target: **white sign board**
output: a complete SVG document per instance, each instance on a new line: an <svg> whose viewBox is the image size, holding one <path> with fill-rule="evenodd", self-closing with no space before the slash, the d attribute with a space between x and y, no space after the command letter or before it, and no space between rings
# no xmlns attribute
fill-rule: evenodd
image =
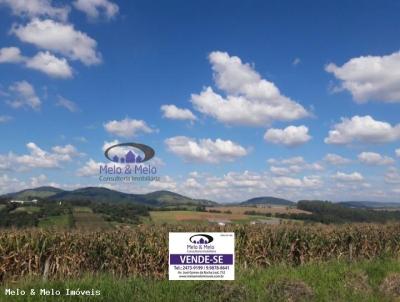
<svg viewBox="0 0 400 302"><path fill-rule="evenodd" d="M235 259L234 250L235 246L234 241L234 233L217 233L213 232L209 233L194 233L172 232L169 235L169 280L234 280L234 267Z"/></svg>

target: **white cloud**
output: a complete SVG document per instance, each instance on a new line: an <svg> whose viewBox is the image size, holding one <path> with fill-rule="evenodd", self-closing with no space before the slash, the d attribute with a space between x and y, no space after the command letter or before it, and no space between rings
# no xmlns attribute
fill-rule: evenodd
<svg viewBox="0 0 400 302"><path fill-rule="evenodd" d="M382 156L381 154L373 152L363 152L358 155L358 157L359 161L365 164L370 165L385 165L392 164L394 163L394 159L390 157L386 156Z"/></svg>
<svg viewBox="0 0 400 302"><path fill-rule="evenodd" d="M7 104L14 108L30 107L35 110L39 110L41 105L41 101L37 95L34 88L31 84L26 81L15 82L15 83L9 87L9 91L13 96L13 100L7 100Z"/></svg>
<svg viewBox="0 0 400 302"><path fill-rule="evenodd" d="M308 127L301 125L303 126L289 126L284 129L271 129L267 130L263 138L268 142L275 144L281 144L290 147L298 146L307 142L312 138L308 133Z"/></svg>
<svg viewBox="0 0 400 302"><path fill-rule="evenodd" d="M338 172L332 177L336 180L344 182L359 182L364 180L364 178L359 172L347 173L342 172Z"/></svg>
<svg viewBox="0 0 400 302"><path fill-rule="evenodd" d="M281 94L275 84L264 79L248 64L242 62L240 58L235 56L231 56L225 52L214 51L208 56L213 69L216 86L227 94L225 98L213 91L212 87L207 87L199 94L192 94L191 101L197 111L213 117L219 121L228 124L259 126L264 126L270 124L275 121L291 121L309 116L309 114L300 104Z"/></svg>
<svg viewBox="0 0 400 302"><path fill-rule="evenodd" d="M68 19L69 9L67 6L61 7L54 7L51 0L0 0L0 5L5 5L9 7L14 15L31 18L38 17L49 17L57 19L64 21Z"/></svg>
<svg viewBox="0 0 400 302"><path fill-rule="evenodd" d="M371 116L367 115L368 116L355 116L350 119L346 118L342 118L340 123L334 125L333 129L329 131L329 135L324 141L328 144L348 144L353 142L372 143L384 143L398 140L400 137L400 124L393 126L386 122L374 120Z"/></svg>
<svg viewBox="0 0 400 302"><path fill-rule="evenodd" d="M110 121L104 124L104 127L106 131L117 136L128 138L133 137L141 133L151 133L155 131L147 125L145 121L127 118L124 119L119 121L115 120Z"/></svg>
<svg viewBox="0 0 400 302"><path fill-rule="evenodd" d="M188 109L183 109L179 108L174 105L164 105L160 107L163 112L163 117L170 119L183 120L188 120L193 121L197 119L195 115Z"/></svg>
<svg viewBox="0 0 400 302"><path fill-rule="evenodd" d="M321 164L317 162L311 163L306 162L303 157L299 156L283 159L277 159L271 158L266 161L271 165L270 170L274 175L280 175L280 176L297 174L304 171L321 171L325 169Z"/></svg>
<svg viewBox="0 0 400 302"><path fill-rule="evenodd" d="M84 166L78 169L77 174L79 176L83 176L83 177L99 175L100 167L103 163L94 161L93 159L89 159L85 164Z"/></svg>
<svg viewBox="0 0 400 302"><path fill-rule="evenodd" d="M21 52L19 48L15 47L6 47L0 49L0 63L19 63L23 61L24 61L25 58L21 55Z"/></svg>
<svg viewBox="0 0 400 302"><path fill-rule="evenodd" d="M384 179L386 183L391 184L400 184L400 174L399 170L395 167L390 167L385 174Z"/></svg>
<svg viewBox="0 0 400 302"><path fill-rule="evenodd" d="M56 105L64 108L71 112L75 112L79 111L79 108L76 103L69 100L61 96L59 96L57 101L56 104Z"/></svg>
<svg viewBox="0 0 400 302"><path fill-rule="evenodd" d="M398 71L400 67L400 52L396 52L389 55L383 56L363 56L351 59L340 67L332 63L328 64L325 69L328 72L333 74L338 80L342 81L341 86L335 90L348 90L352 95L355 101L362 103L366 102L370 100L386 102L400 102L400 75Z"/></svg>
<svg viewBox="0 0 400 302"><path fill-rule="evenodd" d="M38 52L35 56L30 58L22 55L20 49L16 47L9 47L0 49L0 63L19 63L24 64L25 67L36 70L40 71L52 77L61 78L70 78L73 74L72 69L69 64L65 58L59 58L47 51L43 52L43 51Z"/></svg>
<svg viewBox="0 0 400 302"><path fill-rule="evenodd" d="M336 154L329 153L324 157L324 161L325 161L332 165L345 165L350 163L352 161L349 159Z"/></svg>
<svg viewBox="0 0 400 302"><path fill-rule="evenodd" d="M400 148L398 149L396 149L395 152L396 156L399 157L400 157Z"/></svg>
<svg viewBox="0 0 400 302"><path fill-rule="evenodd" d="M61 163L64 162L71 161L73 157L80 155L77 151L74 146L70 145L62 146L56 146L52 148L52 152L45 151L34 143L30 141L26 146L30 152L27 154L20 155L10 152L7 154L0 154L0 162L7 164L1 168L7 170L25 171L34 168L59 168Z"/></svg>
<svg viewBox="0 0 400 302"><path fill-rule="evenodd" d="M293 165L305 164L306 162L302 156L294 156L296 157L292 157L284 159L279 159L271 158L266 161L270 164Z"/></svg>
<svg viewBox="0 0 400 302"><path fill-rule="evenodd" d="M88 17L92 19L96 19L103 15L108 19L112 18L118 13L119 9L118 5L110 1L106 0L77 0L73 2L75 8L85 13Z"/></svg>
<svg viewBox="0 0 400 302"><path fill-rule="evenodd" d="M0 115L0 124L2 123L6 123L12 120L13 118L10 116L4 115Z"/></svg>
<svg viewBox="0 0 400 302"><path fill-rule="evenodd" d="M71 78L73 74L72 69L69 64L65 58L59 58L47 51L44 52L40 51L35 56L31 58L26 61L26 66L29 68L38 70L48 75L53 77L64 78Z"/></svg>
<svg viewBox="0 0 400 302"><path fill-rule="evenodd" d="M275 177L272 179L275 185L279 187L318 187L322 185L322 182L320 178L316 176L305 177L301 178L297 178L281 176L282 177Z"/></svg>
<svg viewBox="0 0 400 302"><path fill-rule="evenodd" d="M205 139L195 140L195 139L183 136L177 136L165 140L168 150L177 155L183 158L187 161L210 163L218 163L224 161L232 161L240 157L246 156L248 152L244 147L229 140L215 139L217 140Z"/></svg>
<svg viewBox="0 0 400 302"><path fill-rule="evenodd" d="M79 60L87 65L99 64L101 61L101 55L96 51L97 42L86 34L75 29L73 25L70 24L60 23L50 19L46 20L34 19L26 25L16 25L12 28L11 32L15 34L21 41L30 43L40 48L60 53L68 57L73 60Z"/></svg>

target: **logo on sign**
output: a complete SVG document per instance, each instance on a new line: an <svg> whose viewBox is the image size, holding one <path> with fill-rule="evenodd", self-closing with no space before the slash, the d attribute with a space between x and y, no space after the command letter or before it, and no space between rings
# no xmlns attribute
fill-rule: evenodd
<svg viewBox="0 0 400 302"><path fill-rule="evenodd" d="M212 242L214 240L212 236L205 234L197 234L190 237L189 241L194 244L208 244Z"/></svg>

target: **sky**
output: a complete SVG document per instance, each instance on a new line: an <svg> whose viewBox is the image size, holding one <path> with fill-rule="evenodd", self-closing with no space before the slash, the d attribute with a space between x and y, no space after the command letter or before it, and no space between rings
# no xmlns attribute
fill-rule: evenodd
<svg viewBox="0 0 400 302"><path fill-rule="evenodd" d="M400 201L400 43L400 3L396 1L129 1L94 0L55 1L49 0L0 0L0 194L49 184L68 190L86 186L102 186L130 193L143 193L159 190L169 190L192 197L212 199L221 202L236 202L259 196L276 196L296 201L301 199ZM108 145L133 141L151 146L157 154L150 164L157 167L161 182L103 182L99 180L99 167L107 162L103 153Z"/></svg>

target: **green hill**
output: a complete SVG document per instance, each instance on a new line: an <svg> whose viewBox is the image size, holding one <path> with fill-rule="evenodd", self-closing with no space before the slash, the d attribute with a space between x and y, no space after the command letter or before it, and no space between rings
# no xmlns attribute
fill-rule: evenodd
<svg viewBox="0 0 400 302"><path fill-rule="evenodd" d="M30 189L4 195L1 197L13 199L29 200L35 198L39 198L54 201L88 201L102 203L134 203L152 206L185 205L203 205L207 206L214 205L217 203L206 200L194 199L169 191L157 191L145 194L133 194L125 193L101 187L90 187L82 188L71 191L65 191L57 188L49 187L39 187L41 188Z"/></svg>
<svg viewBox="0 0 400 302"><path fill-rule="evenodd" d="M243 205L255 205L264 204L277 205L290 206L294 206L297 204L293 202L285 199L267 196L263 196L265 197L258 197L247 200L241 203Z"/></svg>
<svg viewBox="0 0 400 302"><path fill-rule="evenodd" d="M15 193L10 193L2 196L2 197L19 200L29 200L37 198L44 198L42 199L48 198L61 192L64 192L61 189L49 186L44 186L36 188L23 190Z"/></svg>

